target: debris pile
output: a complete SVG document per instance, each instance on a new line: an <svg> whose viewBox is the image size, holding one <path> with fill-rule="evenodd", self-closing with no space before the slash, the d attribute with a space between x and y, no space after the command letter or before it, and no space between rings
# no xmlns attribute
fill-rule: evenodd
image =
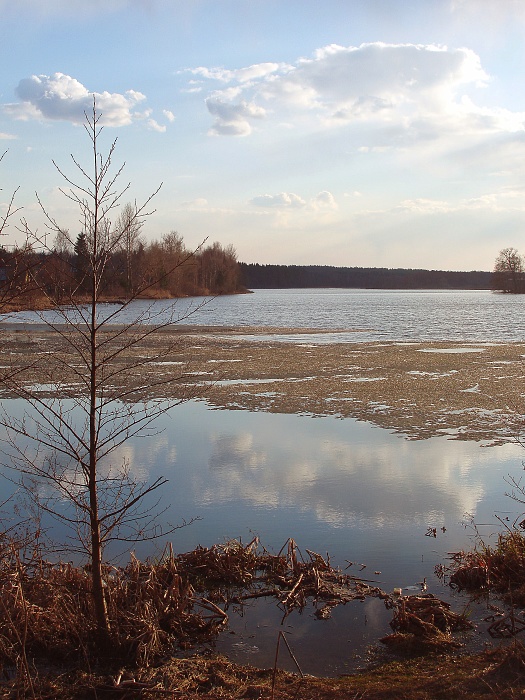
<svg viewBox="0 0 525 700"><path fill-rule="evenodd" d="M309 550L303 555L294 540L289 539L278 554L272 554L260 546L258 538L245 545L237 539L221 545L217 544L210 548L198 548L177 558L179 570L191 578L194 585L199 584L216 603L219 599L226 604L226 608L232 605L241 605L247 601L262 597L275 597L285 616L296 609L303 610L310 600L316 609L315 615L321 619L329 618L333 607L370 596L388 599L387 594L379 588L360 578L346 574L331 566L329 559Z"/></svg>
<svg viewBox="0 0 525 700"><path fill-rule="evenodd" d="M443 650L462 646L452 635L454 632L470 630L473 626L464 615L458 614L450 610L450 605L431 594L424 594L397 598L395 602L391 601L394 611L393 619L390 623L394 633L381 639L384 644L397 651L423 653L430 651Z"/></svg>

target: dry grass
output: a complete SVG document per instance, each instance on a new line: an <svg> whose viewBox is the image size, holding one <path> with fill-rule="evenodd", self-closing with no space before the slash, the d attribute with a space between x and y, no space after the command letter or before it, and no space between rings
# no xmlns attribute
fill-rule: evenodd
<svg viewBox="0 0 525 700"><path fill-rule="evenodd" d="M160 665L141 670L116 669L112 672L48 669L34 679L34 686L17 695L12 682L0 682L0 697L75 700L111 699L116 700L171 698L190 700L476 700L516 700L523 697L525 689L525 647L519 643L509 647L467 656L442 654L428 658L390 662L370 670L335 679L304 677L278 670L274 681L272 669L261 670L232 663L223 657L198 657L167 660Z"/></svg>
<svg viewBox="0 0 525 700"><path fill-rule="evenodd" d="M157 564L143 564L133 557L128 565L122 568L106 568L105 587L113 645L111 652L98 649L91 593L91 579L87 569L69 564L47 562L38 551L29 561L22 559L15 546L6 551L0 562L0 661L5 665L17 667L24 656L35 660L71 663L98 662L102 650L105 662L118 662L124 660L129 664L146 666L161 655L172 651L176 642L182 644L188 639L195 641L203 635L212 635L222 620L221 614L208 619L193 610L193 589L189 581L178 573L175 558L170 551Z"/></svg>
<svg viewBox="0 0 525 700"><path fill-rule="evenodd" d="M235 541L175 556L169 547L159 561L142 563L133 556L126 567L107 567L105 571L105 593L110 621L112 649L99 646L91 595L91 580L88 569L65 563L49 563L37 545L30 557L24 557L20 545L6 543L0 553L0 673L29 692L40 676L35 670L58 665L88 673L94 667L112 672L120 666L141 675L149 668L172 656L175 650L190 648L202 642L210 642L226 624L229 615L221 608L233 602L238 606L248 597L274 596L286 615L294 608L304 608L310 600L316 606L332 606L369 595L385 595L382 591L336 570L320 555L310 552L303 556L293 541L289 541L279 554L269 554L255 539L247 545Z"/></svg>
<svg viewBox="0 0 525 700"><path fill-rule="evenodd" d="M525 607L525 532L516 528L509 528L498 534L496 546L486 545L480 540L472 551L455 553L452 557L450 584L460 590L477 591L489 590L498 593L508 602L520 607Z"/></svg>

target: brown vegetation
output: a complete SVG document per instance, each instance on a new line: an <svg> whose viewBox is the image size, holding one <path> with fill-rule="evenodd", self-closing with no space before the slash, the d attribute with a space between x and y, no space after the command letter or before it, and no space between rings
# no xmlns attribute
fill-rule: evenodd
<svg viewBox="0 0 525 700"><path fill-rule="evenodd" d="M332 569L325 559L312 551L303 556L292 540L276 555L270 554L254 540L246 545L236 541L175 556L169 548L159 562L142 563L132 557L127 567L106 567L105 580L113 640L111 649L93 647L90 578L86 570L63 563L52 564L43 559L37 546L26 559L14 542L4 541L0 561L0 660L2 671L0 697L47 698L147 698L166 697L208 700L254 698L280 700L393 699L428 700L448 697L468 700L481 697L506 699L521 697L525 686L525 648L519 644L475 655L452 655L451 631L469 626L464 617L453 614L447 605L432 596L391 597L357 579ZM312 604L319 610L365 595L381 595L394 609L393 626L396 651L426 653L426 657L386 662L376 668L335 679L314 678L279 671L277 656L274 669L261 670L232 664L225 658L199 653L179 659L172 652L212 639L226 624L228 603L237 603L253 595L273 595L286 613L292 606ZM400 637L406 642L412 636L412 644L398 645Z"/></svg>
<svg viewBox="0 0 525 700"><path fill-rule="evenodd" d="M524 533L515 528L509 528L498 534L497 542L494 546L486 545L480 541L474 549L466 552L462 551L452 555L450 583L455 588L474 592L478 591L491 591L502 596L509 604L525 608L525 540ZM525 630L525 617L522 624Z"/></svg>

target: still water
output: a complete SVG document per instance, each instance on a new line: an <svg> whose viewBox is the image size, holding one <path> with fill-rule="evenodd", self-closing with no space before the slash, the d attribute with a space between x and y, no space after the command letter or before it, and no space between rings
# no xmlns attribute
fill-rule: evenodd
<svg viewBox="0 0 525 700"><path fill-rule="evenodd" d="M192 524L176 531L171 539L177 552L239 536L246 543L257 534L266 548L277 553L291 536L302 548L330 554L332 563L364 577L388 591L400 586L408 593L426 577L429 592L451 599L458 610L467 602L451 593L434 575L434 566L445 562L449 553L471 546L473 531L467 524L471 515L486 539L498 530L496 516L513 521L521 510L507 495L506 475L521 476L523 450L516 444L493 447L442 438L413 441L358 420L210 409L204 402L192 401L170 410L156 423L159 431L154 437L130 440L111 457L116 464L126 460L138 478L150 481L162 474L170 480L163 490L163 505L171 506L163 518L172 524L197 518ZM384 292L349 290L261 290L251 295L215 298L186 321L193 324L362 329L359 333L323 334L318 340L437 340L456 339L491 342L524 341L525 327L522 298L479 292ZM283 625L303 672L331 676L360 666L367 646L390 631L383 603L375 599L338 608L329 620L315 620L312 609L290 616ZM282 615L272 601L259 601L242 616L230 615L232 634L222 635L216 647L234 660L272 667ZM150 542L135 549L140 558L156 554ZM285 653L279 665L294 671L294 665ZM15 402L4 401L5 410L21 410ZM437 529L437 538L425 536L429 527ZM284 333L284 340L298 341L302 337ZM141 306L125 313L140 313L147 307ZM181 302L198 306L200 299ZM24 322L38 321L25 315Z"/></svg>
<svg viewBox="0 0 525 700"><path fill-rule="evenodd" d="M175 532L174 544L177 551L186 551L198 544L208 546L225 538L240 538L247 543L256 534L266 547L277 553L290 536L303 548L330 555L333 563L344 569L352 562L349 572L374 581L385 590L403 586L406 593L426 577L430 592L446 598L451 594L434 575L434 565L446 562L448 553L470 546L472 531L466 525L466 512L472 515L486 538L496 530L494 514L514 519L518 506L505 496L505 475L520 475L523 452L516 444L484 449L475 444L438 438L413 442L368 424L349 419L211 410L202 403L194 402L175 409L162 420L163 433L151 441L137 440L126 446L126 457L146 471L148 478L164 473L170 480L165 493L172 506L171 519L199 517L192 525ZM374 599L337 609L330 621L313 619L313 610L293 615L285 622L288 640L304 672L327 675L349 671L359 663L366 645L389 633L389 616L382 602ZM231 615L231 625L236 634L222 636L217 647L234 659L271 667L282 616L273 602L262 601L242 618ZM438 529L437 538L425 536L429 526ZM291 660L284 658L282 664L293 670Z"/></svg>
<svg viewBox="0 0 525 700"><path fill-rule="evenodd" d="M170 506L162 516L164 525L199 519L170 536L176 552L240 537L246 544L257 534L265 547L276 554L290 537L302 548L330 555L332 563L353 574L370 580L388 592L401 586L408 595L426 577L429 591L451 602L460 611L467 601L455 595L434 575L435 564L446 563L448 554L473 544L467 514L471 514L486 538L497 530L495 515L513 520L518 513L516 504L505 496L505 475L520 476L523 452L516 444L482 449L478 444L437 438L413 442L370 424L349 419L213 410L203 402L192 401L169 410L157 423L157 436L131 439L110 456L112 464L128 463L136 479L150 481L161 475L168 478L160 506ZM335 609L331 620L316 620L310 607L303 614L293 613L284 623L288 641L304 673L335 675L362 666L366 647L390 632L390 615L380 600L372 599ZM220 636L215 649L228 654L234 660L271 668L282 615L273 601L262 600L248 607L243 616L230 612L231 632ZM138 557L156 556L164 545L160 541L155 549L150 542L135 547ZM14 400L2 402L9 414L21 413L22 405ZM279 665L293 671L295 666L285 653ZM437 529L437 538L425 536L429 527ZM64 541L63 532L54 531L56 541ZM487 613L482 609L475 613L481 617Z"/></svg>

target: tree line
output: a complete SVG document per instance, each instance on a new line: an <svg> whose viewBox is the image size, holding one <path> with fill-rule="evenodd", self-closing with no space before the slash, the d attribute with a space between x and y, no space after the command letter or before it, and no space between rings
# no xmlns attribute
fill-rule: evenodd
<svg viewBox="0 0 525 700"><path fill-rule="evenodd" d="M400 269L378 268L321 266L273 265L246 264L241 262L239 265L242 282L247 288L339 288L382 289L491 289L491 273L480 271L463 272L413 269Z"/></svg>
<svg viewBox="0 0 525 700"><path fill-rule="evenodd" d="M182 237L175 231L163 235L160 239L147 242L139 235L140 229L126 225L126 219L137 217L133 205L129 204L124 207L116 227L106 242L108 251L98 250L96 256L104 256L105 262L99 282L98 294L109 299L134 297L139 289L142 297L155 298L169 298L231 294L244 291L234 248L230 245L224 247L218 242L191 250L186 247ZM93 252L86 232L82 231L73 239L67 231L59 230L53 246L41 248L37 243L9 250L0 247L0 283L6 288L23 293L27 305L37 292L60 302L68 300L72 295L79 300L91 293L90 265ZM30 284L38 268L38 286Z"/></svg>

